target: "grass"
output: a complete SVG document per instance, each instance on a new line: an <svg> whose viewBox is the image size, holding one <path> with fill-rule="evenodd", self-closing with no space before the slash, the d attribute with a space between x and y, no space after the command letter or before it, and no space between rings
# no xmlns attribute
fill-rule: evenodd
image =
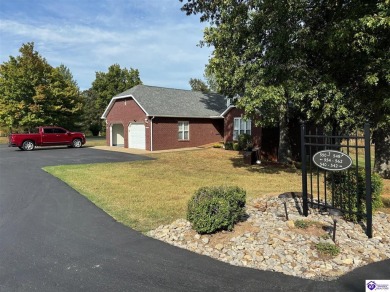
<svg viewBox="0 0 390 292"><path fill-rule="evenodd" d="M8 144L8 137L6 137L0 136L0 144Z"/></svg>
<svg viewBox="0 0 390 292"><path fill-rule="evenodd" d="M340 248L337 246L333 244L326 242L321 242L316 244L316 248L319 253L323 255L334 257L338 255L340 252Z"/></svg>
<svg viewBox="0 0 390 292"><path fill-rule="evenodd" d="M321 223L315 221L309 220L298 220L300 219L294 221L294 223L295 227L303 229L306 229L310 227L311 226L321 226Z"/></svg>
<svg viewBox="0 0 390 292"><path fill-rule="evenodd" d="M277 165L261 165L249 166L242 164L242 157L235 151L228 151L220 149L206 149L191 151L165 153L150 155L158 160L133 162L45 167L46 171L63 180L117 220L135 229L143 232L153 229L162 224L168 224L177 219L186 217L187 202L197 189L203 186L236 185L243 188L247 191L247 200L257 197L272 194L277 194L288 191L301 191L301 178L300 173L294 169L284 168Z"/></svg>
<svg viewBox="0 0 390 292"><path fill-rule="evenodd" d="M106 146L106 139L105 137L97 136L87 136L86 138L86 142L85 146Z"/></svg>

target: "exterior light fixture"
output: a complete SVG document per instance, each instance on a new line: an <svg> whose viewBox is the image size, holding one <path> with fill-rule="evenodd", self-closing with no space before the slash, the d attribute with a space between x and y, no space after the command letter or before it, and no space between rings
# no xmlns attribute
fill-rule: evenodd
<svg viewBox="0 0 390 292"><path fill-rule="evenodd" d="M286 193L283 193L278 196L279 199L281 199L284 205L286 220L289 220L287 208L287 202L290 197L290 195Z"/></svg>
<svg viewBox="0 0 390 292"><path fill-rule="evenodd" d="M254 147L256 148L252 148L254 149L252 150L256 152L256 156L257 160L256 159L256 164L259 165L261 164L260 155L260 148L258 147Z"/></svg>
<svg viewBox="0 0 390 292"><path fill-rule="evenodd" d="M338 218L340 218L343 214L340 210L334 209L330 209L329 211L329 215L330 215L333 221L333 242L335 242L336 234L336 227Z"/></svg>

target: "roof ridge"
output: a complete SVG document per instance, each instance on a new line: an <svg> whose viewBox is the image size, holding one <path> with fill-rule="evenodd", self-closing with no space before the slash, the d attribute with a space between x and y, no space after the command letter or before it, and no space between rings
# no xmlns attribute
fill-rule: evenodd
<svg viewBox="0 0 390 292"><path fill-rule="evenodd" d="M135 86L139 86L150 87L154 88L167 89L181 91L191 91L196 92L198 91L194 91L189 89L181 89L168 87L156 86L141 84L139 84Z"/></svg>

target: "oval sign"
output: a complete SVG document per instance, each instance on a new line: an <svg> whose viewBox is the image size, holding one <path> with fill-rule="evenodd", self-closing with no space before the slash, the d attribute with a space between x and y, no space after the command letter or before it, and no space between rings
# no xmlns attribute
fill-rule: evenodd
<svg viewBox="0 0 390 292"><path fill-rule="evenodd" d="M344 170L348 168L352 165L352 161L351 157L344 153L339 151L331 150L323 150L314 154L313 158L313 162L319 167L326 170L333 171L337 171Z"/></svg>

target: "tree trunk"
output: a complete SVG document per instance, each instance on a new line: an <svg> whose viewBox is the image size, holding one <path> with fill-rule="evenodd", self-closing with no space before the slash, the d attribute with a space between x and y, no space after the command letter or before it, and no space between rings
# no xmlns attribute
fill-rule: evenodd
<svg viewBox="0 0 390 292"><path fill-rule="evenodd" d="M374 137L375 145L375 159L374 168L377 173L383 178L390 179L390 129L378 129L375 133Z"/></svg>
<svg viewBox="0 0 390 292"><path fill-rule="evenodd" d="M288 133L288 126L286 114L281 118L281 120L279 126L279 137L278 158L278 162L281 163L287 163L291 162L291 148L290 141Z"/></svg>

